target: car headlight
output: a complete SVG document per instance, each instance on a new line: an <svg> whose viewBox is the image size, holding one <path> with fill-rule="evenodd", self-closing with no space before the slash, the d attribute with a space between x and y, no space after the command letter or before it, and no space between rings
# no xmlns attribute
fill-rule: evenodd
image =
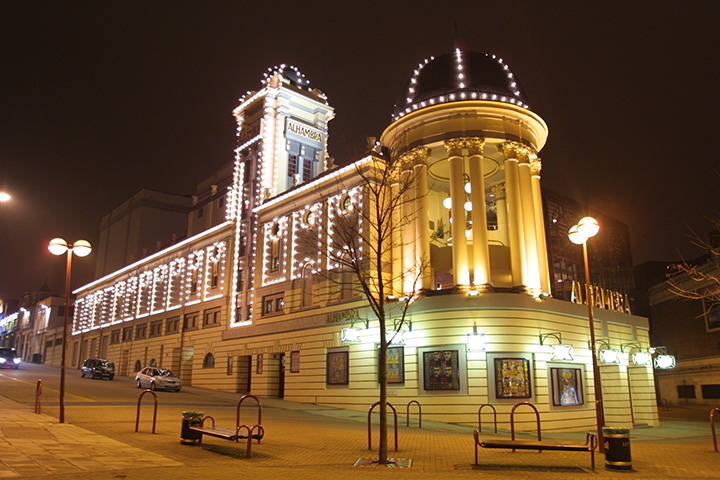
<svg viewBox="0 0 720 480"><path fill-rule="evenodd" d="M6 362L6 358L2 357L0 357L0 364L4 364Z"/></svg>
<svg viewBox="0 0 720 480"><path fill-rule="evenodd" d="M19 364L21 363L21 359L18 357L19 358L14 358L13 361L15 364Z"/></svg>

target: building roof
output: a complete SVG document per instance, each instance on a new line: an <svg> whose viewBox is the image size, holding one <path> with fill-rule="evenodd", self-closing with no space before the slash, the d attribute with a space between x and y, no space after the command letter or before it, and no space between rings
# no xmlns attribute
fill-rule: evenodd
<svg viewBox="0 0 720 480"><path fill-rule="evenodd" d="M495 55L472 52L457 51L428 59L418 65L407 83L395 105L393 116L393 120L418 109L441 103L468 100L485 100L505 102L528 108L525 95L520 84L503 60Z"/></svg>

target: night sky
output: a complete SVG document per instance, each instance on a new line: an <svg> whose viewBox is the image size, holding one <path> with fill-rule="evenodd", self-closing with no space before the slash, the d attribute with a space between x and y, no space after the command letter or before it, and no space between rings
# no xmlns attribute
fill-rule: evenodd
<svg viewBox="0 0 720 480"><path fill-rule="evenodd" d="M703 252L690 246L689 227L705 233L718 211L719 147L717 136L719 97L720 8L716 1L550 2L513 1L311 2L150 1L130 2L6 0L0 3L0 188L14 197L0 206L0 298L15 298L48 282L53 291L64 292L65 259L48 254L47 243L53 236L97 242L101 218L144 187L188 196L200 180L234 159L235 123L231 113L246 90L257 90L266 68L283 63L296 65L337 111L330 125L330 153L341 165L364 154L366 136L379 136L389 122L393 106L414 67L427 57L453 51L456 39L464 49L500 55L523 85L531 108L548 123L550 135L541 153L543 184L630 225L634 263L697 256ZM95 254L73 263L73 289L93 279Z"/></svg>

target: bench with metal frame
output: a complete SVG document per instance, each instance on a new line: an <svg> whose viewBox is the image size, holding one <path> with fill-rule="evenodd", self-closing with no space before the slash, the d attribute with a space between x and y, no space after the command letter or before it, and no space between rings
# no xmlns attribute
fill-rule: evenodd
<svg viewBox="0 0 720 480"><path fill-rule="evenodd" d="M591 468L595 471L595 461L594 452L598 445L597 435L591 432L587 433L585 443L577 442L542 440L541 438L539 414L536 407L531 402L520 402L512 408L510 417L511 421L511 440L506 440L498 439L484 440L480 438L480 432L475 429L473 433L475 442L475 465L478 465L478 447L487 448L503 449L522 450L537 450L541 452L545 450L589 452L591 459ZM514 423L514 413L516 408L522 405L528 405L534 410L536 417L538 432L538 440L515 440Z"/></svg>
<svg viewBox="0 0 720 480"><path fill-rule="evenodd" d="M262 408L259 399L253 395L244 395L237 404L236 427L233 429L216 426L213 416L206 416L202 418L199 416L193 416L190 420L190 424L189 429L202 434L237 442L247 439L247 446L246 455L249 459L251 455L251 447L253 439L257 440L258 445L264 436L264 429L261 424ZM247 424L240 424L240 409L243 402L247 398L251 398L255 400L258 410L258 414L257 423L251 427ZM206 426L205 421L209 419L212 425ZM202 444L202 436L198 442Z"/></svg>

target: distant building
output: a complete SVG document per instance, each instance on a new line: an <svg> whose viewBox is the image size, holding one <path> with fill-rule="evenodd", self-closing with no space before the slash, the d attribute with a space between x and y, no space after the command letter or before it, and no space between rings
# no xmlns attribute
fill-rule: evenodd
<svg viewBox="0 0 720 480"><path fill-rule="evenodd" d="M569 244L562 232L587 213L557 195L541 200L539 156L549 132L542 118L531 110L509 68L496 56L459 51L422 62L405 86L391 122L367 156L339 169L327 152L328 124L335 114L324 96L296 69L284 65L270 70L259 90L245 94L235 112L239 139L230 183L209 183L210 194L198 195L189 222L189 237L79 288L72 340L73 366L86 356L99 355L114 360L118 374L131 375L143 365L158 364L178 371L184 383L231 392L244 392L365 411L377 398L379 328L351 274L330 260L330 251L343 255L335 233L342 217L359 225L358 242L367 225L360 214L371 207L362 174L373 176L388 158L403 165L401 180L414 175L417 183L405 195L402 210L392 219L394 241L385 252L384 284L397 300L418 286L407 322L393 342L389 366L391 401L400 405L419 398L426 418L475 425L479 404L495 404L505 427L511 407L520 400L537 404L546 430L585 430L595 425L593 375L586 304L560 284L584 278L578 270L579 246ZM625 353L601 366L606 423L613 426L658 425L651 366L631 364L625 346L650 347L648 319L631 315L625 297L632 286L626 226L605 219L603 236L592 240L597 335L606 349ZM561 342L575 351L565 357L554 347ZM546 218L550 218L554 236L546 236ZM224 208L225 217L207 220ZM372 248L371 242L354 246Z"/></svg>
<svg viewBox="0 0 720 480"><path fill-rule="evenodd" d="M651 324L650 338L653 346L662 346L676 358L676 368L668 370L656 372L659 400L670 405L697 404L715 406L720 398L720 306L702 299L692 300L678 296L671 290L669 281L663 281L649 288L649 300ZM716 281L696 281L684 273L674 273L669 280L687 291L696 292L716 291L720 286ZM715 278L720 278L720 269L717 255L708 254L693 262L704 273Z"/></svg>

